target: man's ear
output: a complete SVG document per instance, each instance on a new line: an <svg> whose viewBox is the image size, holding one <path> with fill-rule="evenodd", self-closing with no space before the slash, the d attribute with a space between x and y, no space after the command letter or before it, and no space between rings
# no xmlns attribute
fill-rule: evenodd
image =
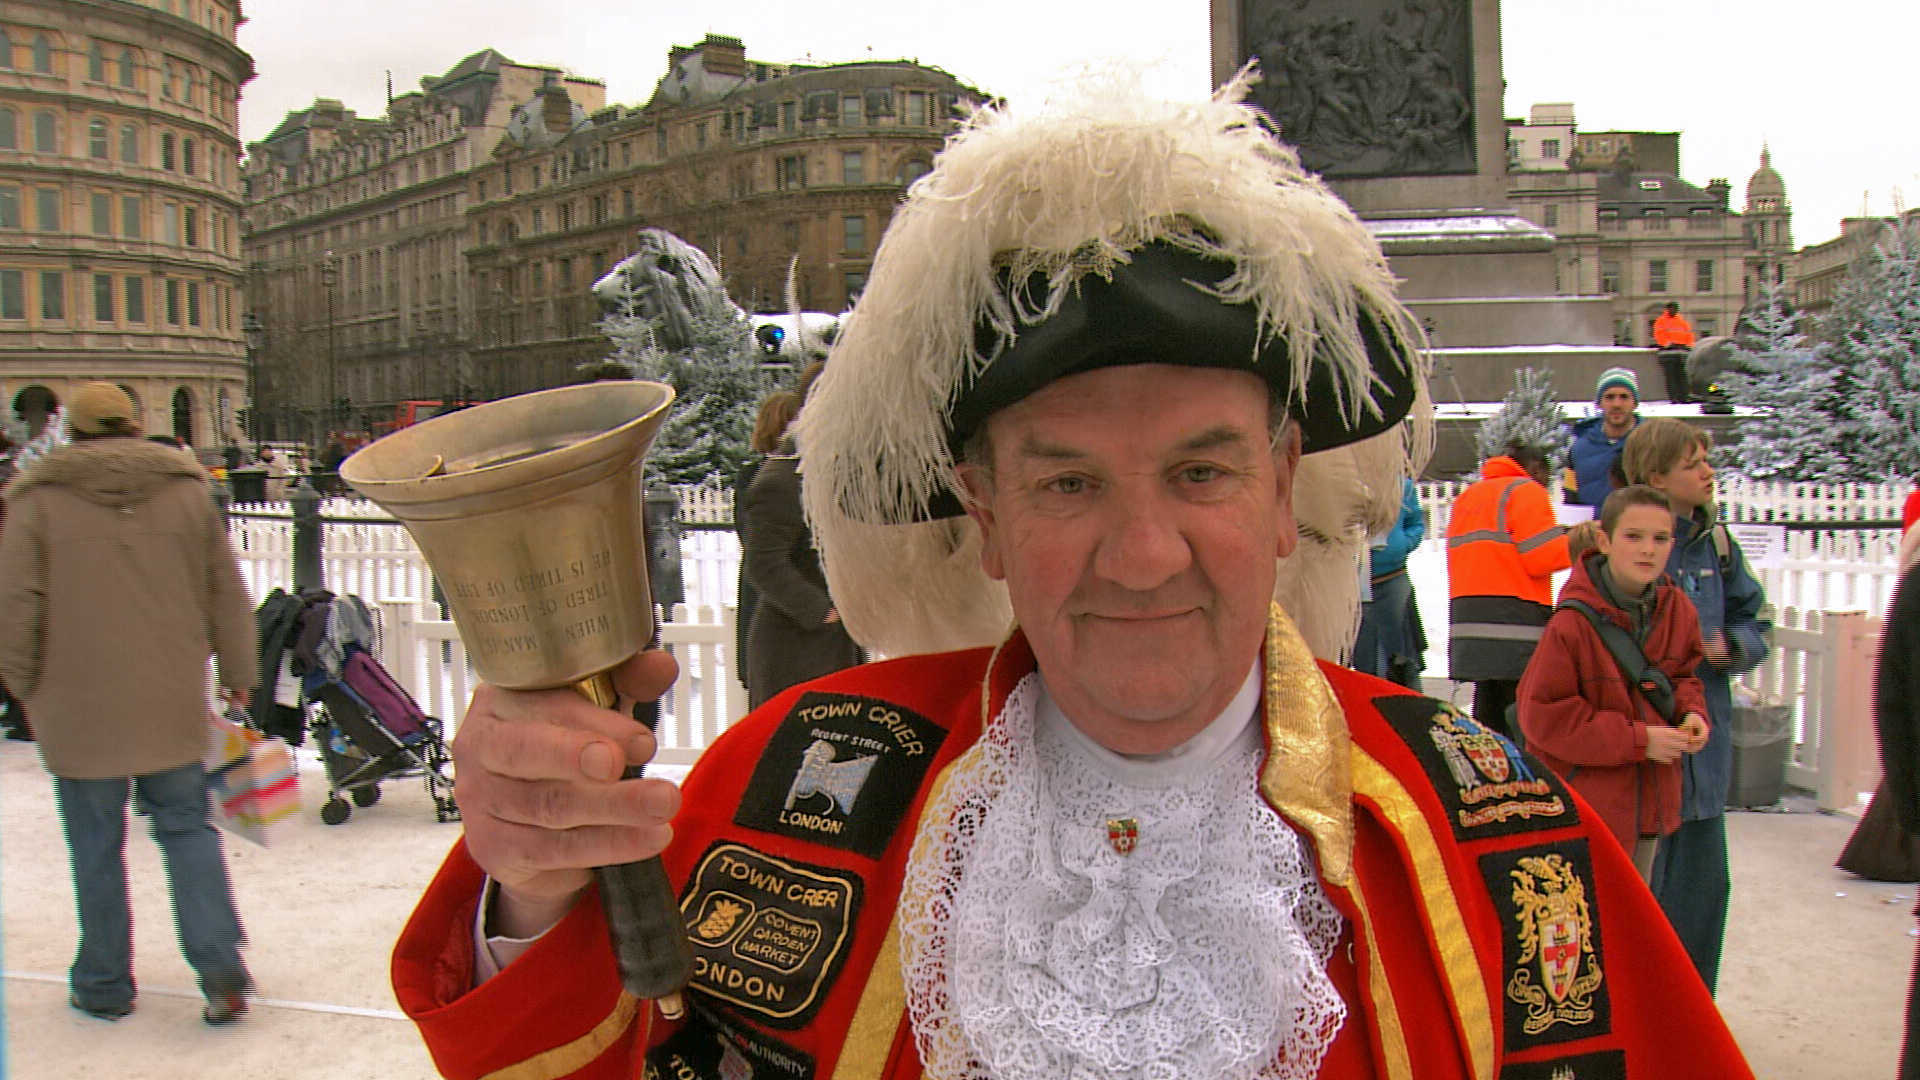
<svg viewBox="0 0 1920 1080"><path fill-rule="evenodd" d="M1297 424L1287 423L1284 428L1280 439L1276 440L1272 451L1275 470L1275 497L1280 520L1276 540L1275 558L1285 558L1295 550L1298 544L1298 527L1294 507L1293 493L1301 456L1301 437Z"/></svg>
<svg viewBox="0 0 1920 1080"><path fill-rule="evenodd" d="M976 464L961 462L954 467L963 488L966 512L982 533L981 558L983 571L993 580L1005 580L1004 565L998 546L1000 534L992 504L994 482L991 470Z"/></svg>

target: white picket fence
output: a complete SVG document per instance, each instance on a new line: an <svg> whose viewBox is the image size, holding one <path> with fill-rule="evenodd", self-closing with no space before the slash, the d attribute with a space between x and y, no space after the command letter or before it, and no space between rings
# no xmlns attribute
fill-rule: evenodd
<svg viewBox="0 0 1920 1080"><path fill-rule="evenodd" d="M1798 786L1831 791L1835 805L1852 805L1835 784L1834 740L1825 735L1855 703L1846 681L1861 681L1860 665L1831 629L1838 612L1878 620L1896 581L1892 530L1789 530L1784 560L1755 567L1778 616L1775 657L1741 681L1771 699L1795 703L1795 745L1790 779ZM456 630L433 602L432 577L408 534L376 507L362 500L331 499L324 502L323 583L333 592L360 596L382 613L384 663L429 713L456 724L477 683ZM661 639L681 664L681 678L663 705L661 761L687 764L747 707L734 648L734 618L740 555L736 534L723 526L732 519L732 492L723 488L679 488L682 520L710 526L683 530L680 541L686 602L664 615ZM1722 483L1724 511L1729 520L1771 522L1856 522L1897 518L1907 485L1758 485ZM289 504L237 508L230 528L246 584L256 600L291 581L292 524ZM1429 517L1427 539L1409 560L1419 582L1444 581L1445 535L1449 507L1464 483L1432 482L1417 485ZM1428 676L1445 675L1445 591L1428 586L1418 593L1429 639Z"/></svg>

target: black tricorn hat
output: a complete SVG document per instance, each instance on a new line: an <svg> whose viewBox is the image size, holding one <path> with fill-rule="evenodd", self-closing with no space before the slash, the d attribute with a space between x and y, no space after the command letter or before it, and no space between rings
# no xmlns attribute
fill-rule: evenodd
<svg viewBox="0 0 1920 1080"><path fill-rule="evenodd" d="M1303 454L1329 449L1383 433L1403 420L1415 403L1417 382L1411 344L1392 332L1375 314L1356 304L1354 317L1373 375L1372 408L1359 403L1338 384L1333 365L1316 349L1303 387L1285 336L1264 328L1253 303L1223 301L1218 287L1236 271L1233 263L1160 241L1141 246L1106 274L1087 272L1069 286L1050 315L1007 338L986 318L975 326L975 348L990 362L960 387L946 418L949 450L956 456L993 413L1019 401L1059 378L1107 367L1147 363L1249 371L1266 381L1277 399L1285 401L1301 432ZM1046 275L1035 273L1025 283L1022 306L1048 307L1050 287ZM962 513L958 499L939 492L928 508L929 518ZM1006 297L1014 285L1002 272L1000 293Z"/></svg>

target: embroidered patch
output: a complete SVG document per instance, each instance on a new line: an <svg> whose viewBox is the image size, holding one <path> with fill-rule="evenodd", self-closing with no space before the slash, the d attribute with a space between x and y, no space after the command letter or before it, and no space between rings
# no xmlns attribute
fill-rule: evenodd
<svg viewBox="0 0 1920 1080"><path fill-rule="evenodd" d="M1518 750L1510 740L1482 725L1447 703L1417 696L1400 695L1377 698L1372 702L1418 758L1446 809L1455 834L1461 841L1574 825L1579 819L1563 783L1548 769Z"/></svg>
<svg viewBox="0 0 1920 1080"><path fill-rule="evenodd" d="M947 732L923 716L883 700L810 691L801 696L764 749L734 819L736 824L879 859L896 832Z"/></svg>
<svg viewBox="0 0 1920 1080"><path fill-rule="evenodd" d="M1503 1067L1498 1080L1627 1080L1625 1052L1620 1049L1556 1058L1540 1062L1509 1064Z"/></svg>
<svg viewBox="0 0 1920 1080"><path fill-rule="evenodd" d="M1510 1051L1592 1037L1611 1031L1610 1002L1603 969L1599 922L1587 842L1583 839L1552 845L1486 854L1479 865L1501 919L1505 978L1503 986L1505 1038Z"/></svg>
<svg viewBox="0 0 1920 1080"><path fill-rule="evenodd" d="M717 1010L703 1006L696 1001L691 1002L690 1016L676 1033L646 1055L646 1080L813 1080L816 1064L811 1056L745 1024L734 1021Z"/></svg>
<svg viewBox="0 0 1920 1080"><path fill-rule="evenodd" d="M862 880L847 872L776 858L736 843L722 842L711 847L691 875L680 904L693 952L692 987L786 1029L805 1023L818 1008L847 954L862 895Z"/></svg>

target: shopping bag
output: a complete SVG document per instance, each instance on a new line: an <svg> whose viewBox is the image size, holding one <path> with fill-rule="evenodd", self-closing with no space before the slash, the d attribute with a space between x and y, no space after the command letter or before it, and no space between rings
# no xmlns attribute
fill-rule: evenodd
<svg viewBox="0 0 1920 1080"><path fill-rule="evenodd" d="M243 714L232 708L226 717L208 713L208 746L203 763L215 825L236 836L262 846L267 844L267 827L296 813L299 807L298 783L292 756L283 741L264 736L238 722Z"/></svg>

